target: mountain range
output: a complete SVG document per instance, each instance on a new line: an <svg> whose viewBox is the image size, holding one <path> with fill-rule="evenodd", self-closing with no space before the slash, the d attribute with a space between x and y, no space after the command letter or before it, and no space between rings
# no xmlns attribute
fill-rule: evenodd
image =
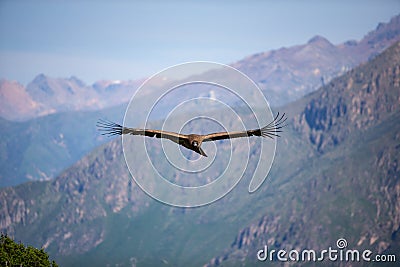
<svg viewBox="0 0 400 267"><path fill-rule="evenodd" d="M399 40L400 32L400 16L396 16L388 23L380 23L377 28L369 33L360 41L351 40L335 46L322 36L316 36L310 39L307 44L290 47L257 54L247 57L233 65L254 80L274 106L279 106L300 98L326 84L332 79L347 72L354 67L374 57L395 42Z"/></svg>
<svg viewBox="0 0 400 267"><path fill-rule="evenodd" d="M257 251L267 245L275 249L324 249L335 244L339 238L346 238L350 248L369 249L375 253L395 253L399 259L400 201L399 163L400 159L400 43L396 43L380 54L373 56L370 61L328 82L322 88L278 109L286 111L289 118L288 125L278 143L275 161L267 180L257 192L248 195L247 188L255 162L251 158L243 179L226 197L208 206L197 208L174 208L156 201L145 194L132 180L125 164L120 140L116 139L99 147L63 172L54 181L30 182L14 187L0 189L0 230L37 247L43 246L61 265L70 266L245 266L265 265L257 261ZM229 151L230 143L220 143L220 149ZM251 154L257 156L259 146L254 145ZM170 165L163 165L160 170L169 171ZM156 141L149 146L160 146ZM144 176L148 171L142 170Z"/></svg>
<svg viewBox="0 0 400 267"><path fill-rule="evenodd" d="M107 140L96 135L94 125L99 118L106 118L121 122L127 102L143 80L131 81L100 81L88 86L76 77L66 78L52 78L41 74L25 87L16 81L0 80L0 118L0 132L3 137L0 143L1 155L0 187L16 185L27 181L52 179L91 150ZM371 58L400 38L400 16L396 16L388 23L382 23L360 41L350 41L335 46L321 36L314 37L306 44L258 54L248 57L231 65L242 71L257 82L271 104L275 107L299 98L313 91L333 78L347 71L352 67ZM158 118L162 118L162 112L169 109L182 99L177 98L161 107Z"/></svg>
<svg viewBox="0 0 400 267"><path fill-rule="evenodd" d="M273 106L279 106L297 99L317 89L322 85L328 83L331 79L344 73L361 63L369 60L400 39L400 16L396 16L387 23L380 23L377 28L369 33L360 41L351 40L342 44L334 45L322 36L316 36L310 39L306 44L255 54L245 58L231 65L244 73L257 83ZM0 81L0 116L8 120L19 121L60 112L84 110L97 110L122 104L128 102L133 94L145 79L130 81L100 81L88 86L77 77L63 78L54 78L41 74L36 77L26 87L15 81L9 81L4 79Z"/></svg>
<svg viewBox="0 0 400 267"><path fill-rule="evenodd" d="M39 74L26 87L15 81L9 81L4 79L0 81L0 116L7 120L18 121L22 121L51 114L69 111L89 111L98 110L118 105L128 102L131 96L143 81L99 81L90 86L87 85L82 81L75 77L71 77L66 79L49 77L43 74Z"/></svg>

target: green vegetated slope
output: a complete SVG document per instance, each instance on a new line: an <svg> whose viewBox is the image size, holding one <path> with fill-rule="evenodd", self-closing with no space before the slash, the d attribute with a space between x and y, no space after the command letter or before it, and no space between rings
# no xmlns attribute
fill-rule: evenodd
<svg viewBox="0 0 400 267"><path fill-rule="evenodd" d="M276 158L267 180L257 192L249 194L247 189L257 156L257 139L250 139L254 154L250 158L248 169L239 185L224 198L208 206L192 209L174 208L158 202L145 195L131 179L124 161L120 140L115 140L97 149L64 172L54 181L29 183L0 190L1 211L0 224L2 230L25 242L44 247L62 266L200 266L205 264L226 266L248 264L257 264L255 252L266 244L279 248L308 248L319 249L334 245L338 238L345 237L352 248L368 248L375 252L384 252L398 246L398 231L400 222L398 162L399 158L399 79L400 45L396 44L372 61L344 75L318 91L301 100L279 109L289 112L289 124L278 143ZM220 149L229 151L229 143L218 143Z"/></svg>
<svg viewBox="0 0 400 267"><path fill-rule="evenodd" d="M107 139L100 137L96 129L96 121L100 118L121 119L126 105L95 112L67 112L54 114L24 122L12 122L0 118L0 134L2 137L0 141L0 187L16 185L31 180L45 180L52 179L67 167L74 163L87 153L100 144L105 142Z"/></svg>

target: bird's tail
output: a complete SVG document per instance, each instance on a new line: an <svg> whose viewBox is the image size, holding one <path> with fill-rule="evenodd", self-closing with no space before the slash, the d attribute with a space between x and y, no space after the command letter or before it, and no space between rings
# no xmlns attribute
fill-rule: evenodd
<svg viewBox="0 0 400 267"><path fill-rule="evenodd" d="M267 125L265 127L261 128L261 136L266 137L272 138L275 137L280 137L279 133L283 131L281 129L287 125L285 123L287 119L286 114L284 113L280 116L279 111L274 119L274 120Z"/></svg>
<svg viewBox="0 0 400 267"><path fill-rule="evenodd" d="M112 136L117 135L122 135L123 128L124 127L118 124L107 120L101 119L99 119L96 124L98 131L100 131L102 135Z"/></svg>

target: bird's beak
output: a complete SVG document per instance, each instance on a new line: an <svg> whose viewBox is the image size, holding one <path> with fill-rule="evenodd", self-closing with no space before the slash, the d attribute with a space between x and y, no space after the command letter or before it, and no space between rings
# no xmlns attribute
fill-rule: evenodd
<svg viewBox="0 0 400 267"><path fill-rule="evenodd" d="M204 151L203 151L201 147L199 147L199 151L202 156L208 157Z"/></svg>

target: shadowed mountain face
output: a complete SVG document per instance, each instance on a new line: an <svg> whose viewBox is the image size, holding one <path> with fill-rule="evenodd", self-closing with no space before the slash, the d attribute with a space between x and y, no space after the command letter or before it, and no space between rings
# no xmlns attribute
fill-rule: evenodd
<svg viewBox="0 0 400 267"><path fill-rule="evenodd" d="M400 71L399 67L400 57L398 42L390 51L381 55L371 62L352 70L342 77L334 79L330 84L306 98L310 100L305 109L300 115L296 117L294 123L296 128L303 136L308 138L318 151L323 151L331 148L340 143L350 134L358 130L368 128L384 120L389 116L395 113L399 109L400 92L398 89L400 82Z"/></svg>
<svg viewBox="0 0 400 267"><path fill-rule="evenodd" d="M231 65L239 69L257 83L273 106L278 106L294 101L328 83L331 79L340 75L361 63L366 61L378 54L395 42L400 40L400 16L396 16L388 23L382 23L360 41L349 41L343 44L333 45L326 39L320 36L313 37L307 44L265 52L253 55ZM87 85L75 77L65 79L59 78L53 78L40 74L30 83L26 87L14 81L0 80L0 117L10 120L25 120L49 114L68 111L87 110L95 110L118 105L128 102L132 95L144 80L132 81L99 81L92 85Z"/></svg>
<svg viewBox="0 0 400 267"><path fill-rule="evenodd" d="M334 245L338 238L346 237L350 248L369 249L375 253L384 252L399 248L400 210L399 150L400 138L399 94L400 90L400 44L398 43L371 61L332 81L321 89L300 100L280 109L288 112L290 119L289 124L278 144L276 159L268 179L256 193L248 195L247 190L250 175L247 171L238 186L224 198L211 205L194 209L173 208L155 201L146 195L131 181L125 164L119 138L97 149L64 172L54 181L28 183L0 190L0 228L19 240L39 246L44 246L57 261L66 266L98 266L119 265L156 266L164 264L175 266L224 265L253 265L257 262L256 253L265 245L289 250L295 248L325 249ZM230 144L221 143L219 149L230 151ZM250 156L248 172L252 170L254 161ZM257 154L257 146L253 145L253 154ZM169 171L171 166L164 166L164 170Z"/></svg>
<svg viewBox="0 0 400 267"><path fill-rule="evenodd" d="M59 113L38 118L23 122L12 122L0 118L0 134L2 137L0 141L1 152L0 155L0 187L16 185L28 181L53 179L63 170L74 163L97 146L109 140L98 135L95 125L98 118L103 117L119 121L125 107L121 106L98 111Z"/></svg>

